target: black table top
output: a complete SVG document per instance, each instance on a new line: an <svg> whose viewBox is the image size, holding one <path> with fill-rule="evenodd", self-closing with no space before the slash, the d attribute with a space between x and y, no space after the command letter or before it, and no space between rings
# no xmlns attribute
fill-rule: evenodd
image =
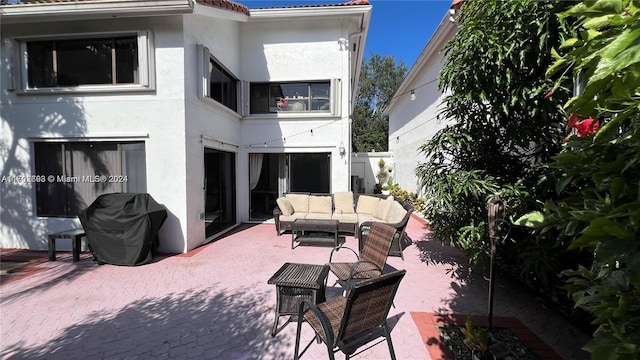
<svg viewBox="0 0 640 360"><path fill-rule="evenodd" d="M268 280L268 284L274 284L278 286L305 288L314 289L318 290L324 287L325 280L329 271L329 266L325 265L304 264L294 263L286 263Z"/></svg>

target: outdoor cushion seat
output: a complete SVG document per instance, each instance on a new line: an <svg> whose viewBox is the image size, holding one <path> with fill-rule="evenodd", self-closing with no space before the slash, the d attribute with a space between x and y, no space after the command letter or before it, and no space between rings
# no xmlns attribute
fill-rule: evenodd
<svg viewBox="0 0 640 360"><path fill-rule="evenodd" d="M305 217L307 219L327 220L331 220L332 218L332 214L330 213L307 213Z"/></svg>
<svg viewBox="0 0 640 360"><path fill-rule="evenodd" d="M347 233L361 239L360 229L363 224L369 226L373 222L379 222L388 224L396 229L395 239L405 239L405 229L413 209L412 203L389 196L381 195L359 195L355 197L353 192L337 192L333 194L289 193L276 199L277 206L273 211L276 231L279 236L286 231L291 231L293 223L296 219L327 220L332 219L338 221L338 232L342 234ZM403 248L399 241L395 241L390 255L403 257L402 250Z"/></svg>
<svg viewBox="0 0 640 360"><path fill-rule="evenodd" d="M332 219L337 220L340 222L346 223L357 224L358 222L358 215L354 213L347 214L343 213L336 213L332 214Z"/></svg>

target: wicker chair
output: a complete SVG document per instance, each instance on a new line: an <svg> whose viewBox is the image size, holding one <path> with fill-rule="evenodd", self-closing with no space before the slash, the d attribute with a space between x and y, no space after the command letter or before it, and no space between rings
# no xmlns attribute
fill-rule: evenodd
<svg viewBox="0 0 640 360"><path fill-rule="evenodd" d="M360 256L351 248L344 246L337 247L333 249L330 255L329 263L330 271L336 275L339 280L346 281L348 289L352 280L368 279L376 277L381 275L385 266L390 247L397 230L393 227L379 222L369 223L369 228L366 235L363 239L363 244L360 252ZM354 253L357 259L355 262L332 262L333 253L342 249L347 249Z"/></svg>
<svg viewBox="0 0 640 360"><path fill-rule="evenodd" d="M307 299L300 303L299 308L297 329L294 358L296 360L308 349L313 340L299 354L302 323L306 322L312 327L316 334L316 339L325 343L331 360L335 359L334 352L341 351L345 354L347 360L360 347L379 337L385 337L390 351L391 359L395 360L395 355L387 322L387 316L400 282L405 274L405 270L400 270L378 277L359 282L349 289L345 297L337 297L316 305L311 301Z"/></svg>

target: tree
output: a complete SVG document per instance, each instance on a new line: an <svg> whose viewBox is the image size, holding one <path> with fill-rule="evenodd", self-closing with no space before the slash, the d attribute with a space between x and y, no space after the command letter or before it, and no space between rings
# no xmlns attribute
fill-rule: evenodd
<svg viewBox="0 0 640 360"><path fill-rule="evenodd" d="M509 205L509 213L517 217L533 206L532 202L548 189L539 187L537 181L546 170L543 166L559 150L562 138L564 115L561 106L568 98L569 90L560 86L551 97L546 96L554 82L545 78L545 71L554 61L549 50L560 43L566 27L554 14L556 3L525 0L504 1L468 1L464 3L458 21L458 33L445 45L446 61L440 75L440 89L452 92L444 101L443 115L454 120L453 124L442 130L420 148L426 160L417 167L416 173L424 189L427 208L425 214L437 237L444 241L453 243L465 249L472 260L478 260L489 253L488 231L486 227L487 199L495 193L500 192ZM541 267L552 268L557 262L548 257L529 256L529 267L539 272ZM546 249L549 244L523 243L520 255L529 252L554 254ZM524 263L524 258L516 258L516 262Z"/></svg>
<svg viewBox="0 0 640 360"><path fill-rule="evenodd" d="M581 77L585 80L583 92L572 98L565 105L567 112L572 114L570 121L575 122L587 117L590 127L569 137L562 151L549 166L557 171L556 189L559 199L547 199L543 212L529 214L524 220L535 223L541 240L554 233L570 249L582 249L593 256L592 265L564 272L567 277L567 285L577 308L591 312L596 328L592 341L584 347L596 359L640 359L640 273L640 189L637 184L640 177L640 42L640 2L636 0L591 0L578 3L558 16L576 21L579 26L575 35L567 39L554 54L557 60L549 70L549 74L570 71L574 78Z"/></svg>
<svg viewBox="0 0 640 360"><path fill-rule="evenodd" d="M353 151L361 152L378 151L388 151L388 119L381 113L390 101L406 75L407 68L402 60L397 65L393 56L383 56L371 53L370 58L363 63L359 79L359 88L354 110L352 128L352 141Z"/></svg>

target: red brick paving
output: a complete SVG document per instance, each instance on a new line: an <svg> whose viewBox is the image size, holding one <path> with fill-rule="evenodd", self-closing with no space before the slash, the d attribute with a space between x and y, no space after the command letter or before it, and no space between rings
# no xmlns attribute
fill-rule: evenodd
<svg viewBox="0 0 640 360"><path fill-rule="evenodd" d="M288 359L292 357L296 327L291 323L275 337L270 336L275 304L275 287L267 284L268 278L285 262L326 263L332 248L305 246L290 249L290 235L277 236L273 223L243 225L211 243L185 255L155 257L152 263L137 268L95 264L90 253L82 253L80 262L72 262L70 253L64 253L54 262L46 262L46 252L41 252L38 263L33 265L33 273L0 285L0 358L37 360L80 359ZM407 274L400 285L390 316L391 335L398 360L432 359L410 313L419 312L469 314L482 314L486 309L487 283L470 271L462 252L435 241L422 221L412 217L407 228L407 235L415 242L404 251L405 260L390 256L387 269L407 269ZM494 311L496 316L515 316L565 360L588 360L588 355L579 349L589 338L527 295L516 290L498 278L496 289ZM388 359L388 350L385 344L373 344L352 359ZM313 343L302 359L327 359L326 347ZM327 297L338 296L342 291L329 276ZM306 325L303 329L303 341L312 340L311 331ZM346 246L357 248L357 240L347 235ZM348 252L339 252L340 256L349 256ZM0 254L3 260L7 251L3 250Z"/></svg>

